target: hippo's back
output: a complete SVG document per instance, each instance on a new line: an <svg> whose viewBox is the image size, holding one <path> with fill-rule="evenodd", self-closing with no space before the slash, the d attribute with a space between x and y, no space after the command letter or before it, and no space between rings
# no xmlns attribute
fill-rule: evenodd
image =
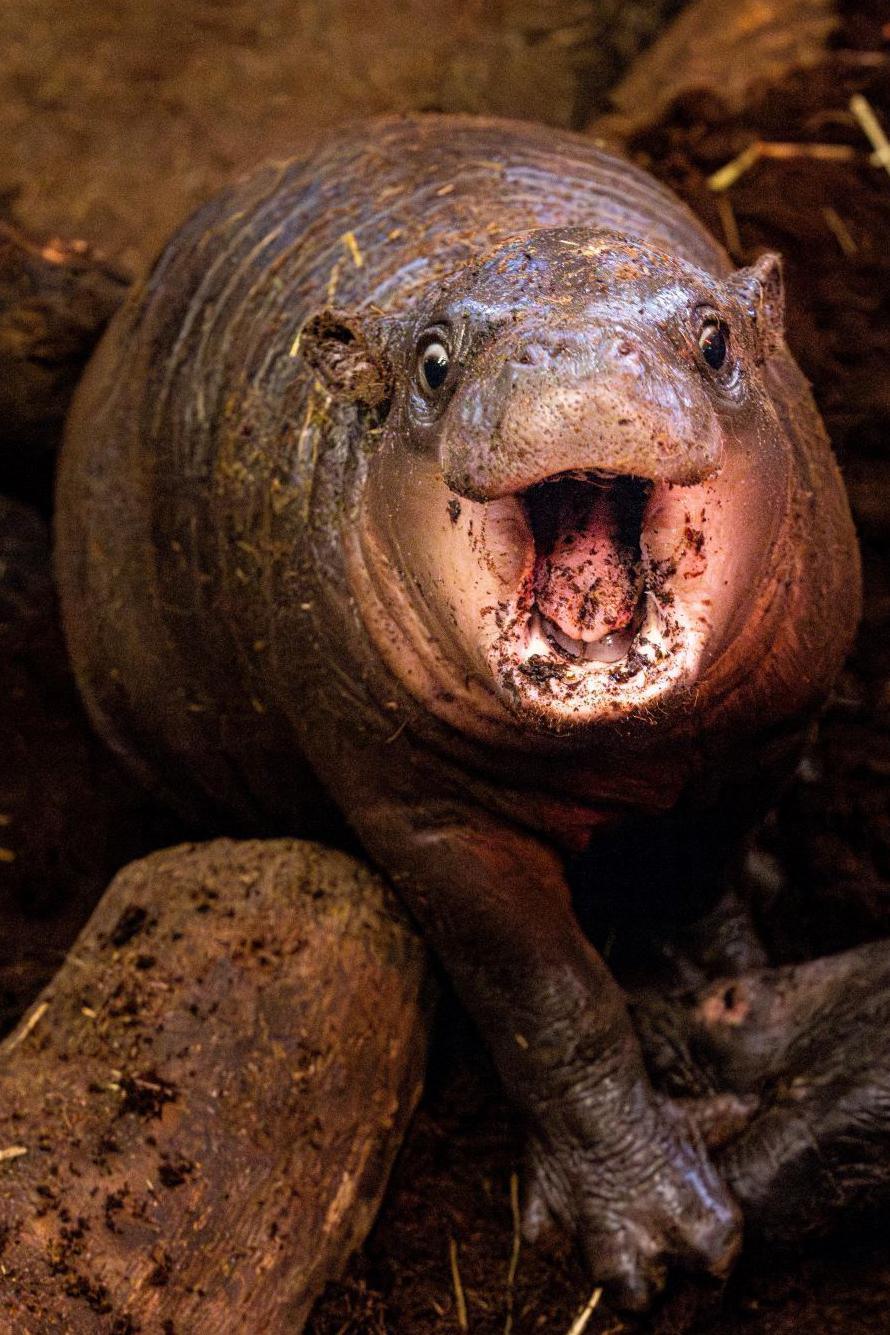
<svg viewBox="0 0 890 1335"><path fill-rule="evenodd" d="M312 601L305 592L322 567L335 604L341 579L333 517L314 485L319 455L345 448L343 435L313 395L312 378L299 356L299 332L307 317L325 306L404 308L414 292L509 237L538 227L605 226L648 239L714 272L728 269L724 254L682 204L648 176L581 137L515 122L432 116L371 121L335 135L307 160L267 167L208 202L171 240L150 275L113 321L76 396L62 457L58 495L57 566L69 645L78 682L100 732L150 782L175 796L199 789L255 826L271 810L290 824L301 820L300 790L311 807L319 800L300 764L293 738L265 690L268 656L286 643L307 659L307 702L311 696L312 627L296 645L291 611ZM359 681L360 664L340 667Z"/></svg>

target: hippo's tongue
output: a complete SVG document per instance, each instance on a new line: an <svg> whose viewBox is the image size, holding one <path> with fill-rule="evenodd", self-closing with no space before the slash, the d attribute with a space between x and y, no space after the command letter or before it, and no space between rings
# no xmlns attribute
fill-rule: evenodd
<svg viewBox="0 0 890 1335"><path fill-rule="evenodd" d="M546 512L546 522L536 526L537 553L534 582L536 601L540 613L570 641L593 642L628 627L634 618L640 595L639 526L629 514L621 478L606 487L566 478L542 486L541 508Z"/></svg>

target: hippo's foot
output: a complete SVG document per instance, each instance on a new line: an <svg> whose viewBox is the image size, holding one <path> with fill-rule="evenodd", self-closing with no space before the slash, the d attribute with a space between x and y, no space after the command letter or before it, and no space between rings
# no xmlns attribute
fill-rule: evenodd
<svg viewBox="0 0 890 1335"><path fill-rule="evenodd" d="M609 1288L612 1301L631 1310L644 1310L664 1285L669 1267L674 1265L722 1278L729 1272L740 1246L740 1216L707 1156L696 1122L677 1103L646 1094L644 1111L624 1107L610 1158L602 1158L602 1127L585 1139L582 1126L575 1126L572 1141L544 1143L533 1136L528 1145L523 1230L528 1241L538 1241L557 1226L576 1238L593 1276ZM584 1107L576 1108L576 1121L584 1122ZM598 1142L597 1154L587 1147Z"/></svg>
<svg viewBox="0 0 890 1335"><path fill-rule="evenodd" d="M722 1090L759 1103L748 1125L723 1148L716 1160L723 1176L744 1209L748 1229L770 1241L793 1241L807 1234L825 1232L844 1215L890 1200L890 942L881 942L798 966L759 970L675 997L649 997L634 1006L635 1021L655 1084L676 1096L706 1097Z"/></svg>
<svg viewBox="0 0 890 1335"><path fill-rule="evenodd" d="M767 965L766 951L759 937L747 902L735 890L729 890L703 914L681 929L668 949L680 986L686 988L697 987L714 978L740 975Z"/></svg>

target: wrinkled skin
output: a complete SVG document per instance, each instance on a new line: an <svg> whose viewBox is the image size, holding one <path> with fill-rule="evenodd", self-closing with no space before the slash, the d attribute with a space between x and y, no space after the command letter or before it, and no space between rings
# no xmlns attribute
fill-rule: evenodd
<svg viewBox="0 0 890 1335"><path fill-rule="evenodd" d="M772 799L840 666L858 616L857 552L842 486L807 388L783 345L781 276L774 256L734 275L721 251L678 202L643 174L576 137L503 122L433 117L375 123L337 136L310 161L268 170L213 201L183 229L109 331L75 402L61 466L57 563L69 643L81 688L99 729L148 781L189 809L222 805L247 827L299 830L320 811L320 782L403 895L479 1025L528 1128L527 1234L557 1223L576 1235L595 1276L631 1307L645 1306L673 1264L725 1274L740 1245L740 1209L703 1146L726 1106L676 1101L652 1089L622 991L577 922L571 898L594 920L602 896L640 890L695 919L715 900L726 851ZM638 854L660 850L642 876Z"/></svg>
<svg viewBox="0 0 890 1335"><path fill-rule="evenodd" d="M671 996L648 995L638 999L633 1012L650 1068L659 1086L699 1107L718 1103L708 1095L722 1091L724 1112L736 1118L717 1162L760 1237L771 1243L795 1243L805 1234L826 1232L841 1211L861 1210L886 1201L887 1142L890 1131L890 951L883 941L806 964L750 971ZM705 1128L709 1140L720 1140L720 1129Z"/></svg>

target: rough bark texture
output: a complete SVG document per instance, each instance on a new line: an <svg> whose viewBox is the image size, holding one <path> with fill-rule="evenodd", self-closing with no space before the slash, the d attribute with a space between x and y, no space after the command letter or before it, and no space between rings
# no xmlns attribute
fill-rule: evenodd
<svg viewBox="0 0 890 1335"><path fill-rule="evenodd" d="M0 16L0 45L5 53L0 81L0 196L12 201L19 222L31 232L83 236L135 270L143 265L182 217L223 183L265 158L289 156L327 127L378 112L428 109L525 116L557 125L577 124L672 9L677 0L499 0L493 4L478 0L393 0L370 8L359 0L125 0L121 3L60 6L53 0L9 0Z"/></svg>
<svg viewBox="0 0 890 1335"><path fill-rule="evenodd" d="M0 222L0 477L2 487L34 494L46 490L51 471L51 457L56 449L68 403L85 364L107 322L123 299L129 285L128 278L93 254L85 243L53 241L42 246L15 228Z"/></svg>
<svg viewBox="0 0 890 1335"><path fill-rule="evenodd" d="M837 0L744 0L729 6L722 0L694 0L632 66L626 76L608 96L611 111L594 119L590 128L598 135L623 140L660 120L674 104L700 92L719 99L728 112L739 113L763 88L777 87L790 71L811 68L824 58L828 41L838 25Z"/></svg>
<svg viewBox="0 0 890 1335"><path fill-rule="evenodd" d="M0 1233L3 1239L0 1324L23 1335L71 1333L299 1331L318 1289L338 1270L369 1228L407 1119L419 1095L426 1042L423 1001L427 955L381 882L351 858L305 842L218 842L160 852L120 873L72 950L68 962L0 1052Z"/></svg>
<svg viewBox="0 0 890 1335"><path fill-rule="evenodd" d="M70 672L58 622L46 523L28 507L0 497L0 1033L6 1030L37 991L59 967L70 944L112 876L126 862L160 844L183 838L168 816L159 816L96 738L86 721Z"/></svg>

